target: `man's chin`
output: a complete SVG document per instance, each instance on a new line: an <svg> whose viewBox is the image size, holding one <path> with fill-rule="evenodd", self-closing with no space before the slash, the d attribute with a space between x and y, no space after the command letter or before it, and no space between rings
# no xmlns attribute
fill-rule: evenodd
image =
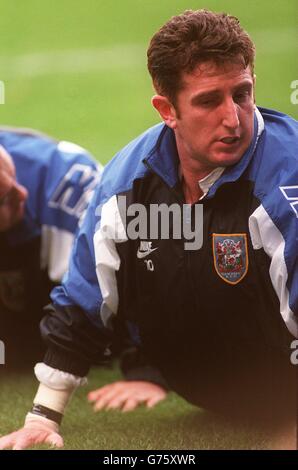
<svg viewBox="0 0 298 470"><path fill-rule="evenodd" d="M214 159L214 163L216 167L226 167L231 166L238 163L241 159L243 155L244 154L235 153L237 154L229 154L225 152L219 155L216 155Z"/></svg>

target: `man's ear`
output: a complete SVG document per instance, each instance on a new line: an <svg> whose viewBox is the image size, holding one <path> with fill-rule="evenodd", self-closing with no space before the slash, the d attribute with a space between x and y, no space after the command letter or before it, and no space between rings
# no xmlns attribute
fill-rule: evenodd
<svg viewBox="0 0 298 470"><path fill-rule="evenodd" d="M151 101L153 106L158 112L165 123L167 125L171 128L174 129L176 128L176 124L177 116L176 111L174 107L170 101L169 102L168 98L162 95L154 95Z"/></svg>

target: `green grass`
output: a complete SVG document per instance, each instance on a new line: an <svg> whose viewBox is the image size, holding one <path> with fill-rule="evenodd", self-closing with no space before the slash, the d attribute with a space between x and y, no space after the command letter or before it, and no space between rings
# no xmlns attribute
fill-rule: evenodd
<svg viewBox="0 0 298 470"><path fill-rule="evenodd" d="M168 398L151 410L142 407L135 411L123 414L119 411L105 411L94 413L86 398L87 392L120 378L120 373L116 367L111 369L95 368L90 374L88 386L81 388L75 395L70 405L62 426L62 433L65 440L65 449L116 449L123 450L142 449L146 450L157 449L261 449L266 448L268 437L265 432L252 427L245 423L237 424L230 422L225 422L218 417L190 405L173 393L169 394ZM0 434L5 434L22 426L25 414L31 407L37 383L32 373L18 375L10 373L1 384L0 391L1 413Z"/></svg>
<svg viewBox="0 0 298 470"><path fill-rule="evenodd" d="M115 152L146 128L159 120L150 103L152 88L146 68L146 47L151 36L169 17L188 8L209 8L236 14L255 40L257 48L257 103L263 106L274 108L298 117L298 106L290 103L290 83L298 77L297 65L298 45L295 31L297 0L250 0L246 2L235 0L54 0L48 2L37 0L13 0L1 2L0 29L0 80L5 82L6 104L0 106L0 120L2 124L37 128L56 137L71 140L86 147L103 162L107 162ZM144 408L128 415L114 412L94 414L85 399L86 391L82 389L73 401L63 427L66 448L97 449L123 449L246 448L264 447L266 439L250 429L225 423L189 405L175 395L170 395L166 402L149 412ZM25 413L30 407L36 386L31 376L7 376L0 385L1 407L0 433L4 434L21 425ZM105 370L91 373L89 390L119 377L118 372Z"/></svg>

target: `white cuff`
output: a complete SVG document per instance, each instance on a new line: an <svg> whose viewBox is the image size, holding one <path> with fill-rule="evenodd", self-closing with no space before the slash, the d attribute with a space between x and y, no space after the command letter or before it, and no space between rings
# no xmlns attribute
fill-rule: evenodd
<svg viewBox="0 0 298 470"><path fill-rule="evenodd" d="M52 389L57 390L74 389L80 386L84 386L87 382L87 377L82 377L76 376L67 372L55 369L43 363L37 363L34 369L35 375L38 381Z"/></svg>

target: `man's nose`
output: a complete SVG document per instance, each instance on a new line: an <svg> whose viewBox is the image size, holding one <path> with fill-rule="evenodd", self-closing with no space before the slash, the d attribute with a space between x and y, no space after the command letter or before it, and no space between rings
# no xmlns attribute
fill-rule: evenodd
<svg viewBox="0 0 298 470"><path fill-rule="evenodd" d="M236 129L239 127L240 121L239 123L238 109L237 105L233 100L231 97L230 99L229 99L223 103L223 110L222 108L223 115L223 119L222 121L224 126L231 129Z"/></svg>

